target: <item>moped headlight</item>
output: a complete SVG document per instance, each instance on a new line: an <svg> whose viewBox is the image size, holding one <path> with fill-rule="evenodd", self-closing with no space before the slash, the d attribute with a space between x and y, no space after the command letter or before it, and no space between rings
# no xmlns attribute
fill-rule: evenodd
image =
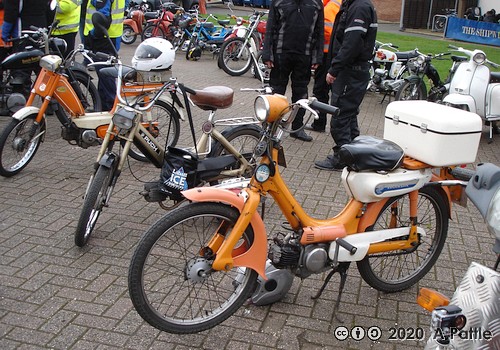
<svg viewBox="0 0 500 350"><path fill-rule="evenodd" d="M132 109L124 107L121 107L117 109L112 118L112 120L115 126L120 129L124 130L128 130L133 127L133 122L136 112Z"/></svg>
<svg viewBox="0 0 500 350"><path fill-rule="evenodd" d="M289 105L286 96L276 94L272 95L259 95L256 99L254 103L254 108L257 119L262 122L273 122L279 119L288 109Z"/></svg>
<svg viewBox="0 0 500 350"><path fill-rule="evenodd" d="M59 66L60 66L62 62L62 58L56 55L45 55L47 56L43 56L40 60L40 66L45 69L52 72L56 71Z"/></svg>
<svg viewBox="0 0 500 350"><path fill-rule="evenodd" d="M486 55L482 52L478 52L473 56L473 60L476 64L481 65L486 62Z"/></svg>
<svg viewBox="0 0 500 350"><path fill-rule="evenodd" d="M426 57L423 55L419 55L416 60L416 63L420 65L423 65L425 62Z"/></svg>

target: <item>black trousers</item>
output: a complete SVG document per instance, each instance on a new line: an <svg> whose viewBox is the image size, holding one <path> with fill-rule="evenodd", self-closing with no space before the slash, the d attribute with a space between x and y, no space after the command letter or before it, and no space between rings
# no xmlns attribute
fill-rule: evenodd
<svg viewBox="0 0 500 350"><path fill-rule="evenodd" d="M275 54L273 63L274 65L270 73L270 85L276 93L284 95L290 78L291 81L292 97L292 102L308 97L308 86L311 75L311 56L309 56L298 54ZM292 124L292 129L295 130L299 128L303 125L303 118L304 112L298 114Z"/></svg>
<svg viewBox="0 0 500 350"><path fill-rule="evenodd" d="M347 68L341 71L332 85L331 92L331 105L338 107L340 110L339 116L331 118L330 131L335 143L333 150L335 156L341 146L350 142L360 134L357 117L359 112L359 107L364 97L370 77L368 64L365 66L357 66L353 68Z"/></svg>
<svg viewBox="0 0 500 350"><path fill-rule="evenodd" d="M328 56L325 52L321 65L315 70L314 76L313 95L321 102L325 103L329 103L329 98L331 86L326 82L326 77L328 70L330 66ZM313 122L313 127L316 129L325 129L327 121L327 115L323 112L318 113L319 119Z"/></svg>

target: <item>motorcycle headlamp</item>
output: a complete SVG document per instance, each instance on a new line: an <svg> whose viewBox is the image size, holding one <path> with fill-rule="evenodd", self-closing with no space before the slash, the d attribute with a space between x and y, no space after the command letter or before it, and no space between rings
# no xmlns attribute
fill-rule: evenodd
<svg viewBox="0 0 500 350"><path fill-rule="evenodd" d="M40 66L45 69L52 72L56 71L62 63L62 58L56 55L45 55L47 56L43 56L40 60Z"/></svg>
<svg viewBox="0 0 500 350"><path fill-rule="evenodd" d="M288 108L288 102L286 97L278 94L272 95L260 95L255 99L254 106L255 113L258 120L262 122L273 122L280 118Z"/></svg>
<svg viewBox="0 0 500 350"><path fill-rule="evenodd" d="M423 65L425 63L426 57L423 55L419 55L416 59L416 63L419 65Z"/></svg>
<svg viewBox="0 0 500 350"><path fill-rule="evenodd" d="M130 108L124 107L119 107L114 114L112 118L112 120L115 126L119 129L125 130L129 130L133 126L133 122L136 112L136 111Z"/></svg>
<svg viewBox="0 0 500 350"><path fill-rule="evenodd" d="M243 18L241 17L237 17L236 20L236 25L241 26L243 23Z"/></svg>
<svg viewBox="0 0 500 350"><path fill-rule="evenodd" d="M486 62L486 55L482 52L478 52L473 56L473 60L476 64L481 65Z"/></svg>

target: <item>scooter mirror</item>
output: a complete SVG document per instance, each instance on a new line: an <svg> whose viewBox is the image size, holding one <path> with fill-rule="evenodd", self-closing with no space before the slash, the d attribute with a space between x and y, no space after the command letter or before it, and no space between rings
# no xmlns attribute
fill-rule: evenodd
<svg viewBox="0 0 500 350"><path fill-rule="evenodd" d="M57 5L57 0L52 0L49 5L50 10L53 11L56 9Z"/></svg>
<svg viewBox="0 0 500 350"><path fill-rule="evenodd" d="M94 26L95 30L95 33L96 37L107 37L108 33L107 29L109 28L110 24L110 20L105 15L98 11L92 14L92 22Z"/></svg>

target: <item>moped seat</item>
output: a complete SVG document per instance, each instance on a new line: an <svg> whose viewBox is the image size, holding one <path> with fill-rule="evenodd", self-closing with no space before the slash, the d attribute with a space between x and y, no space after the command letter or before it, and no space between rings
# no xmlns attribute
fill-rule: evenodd
<svg viewBox="0 0 500 350"><path fill-rule="evenodd" d="M404 60L408 60L408 59L417 57L419 54L417 50L411 50L413 51L396 52L396 55L398 59L398 61Z"/></svg>
<svg viewBox="0 0 500 350"><path fill-rule="evenodd" d="M468 60L468 58L464 56L462 56L452 55L451 58L452 61L457 62L463 62Z"/></svg>
<svg viewBox="0 0 500 350"><path fill-rule="evenodd" d="M233 102L234 92L231 88L223 86L210 86L200 90L195 90L196 94L191 94L190 97L193 103L203 110L210 110L214 111L218 109L223 109L227 108L231 106Z"/></svg>
<svg viewBox="0 0 500 350"><path fill-rule="evenodd" d="M144 15L147 20L150 19L155 19L159 17L159 11L156 11L152 12L145 12Z"/></svg>
<svg viewBox="0 0 500 350"><path fill-rule="evenodd" d="M500 83L500 72L490 72L490 84L496 83Z"/></svg>
<svg viewBox="0 0 500 350"><path fill-rule="evenodd" d="M201 23L201 26L206 29L211 29L215 27L214 23L210 22L205 22Z"/></svg>
<svg viewBox="0 0 500 350"><path fill-rule="evenodd" d="M404 152L402 148L393 142L375 137L369 136L357 136L351 143L341 146L339 153L340 162L344 164L350 169L356 171L390 171L396 169L402 164L404 156Z"/></svg>
<svg viewBox="0 0 500 350"><path fill-rule="evenodd" d="M224 26L228 26L230 24L230 20L228 19L226 20L218 20L219 25Z"/></svg>

